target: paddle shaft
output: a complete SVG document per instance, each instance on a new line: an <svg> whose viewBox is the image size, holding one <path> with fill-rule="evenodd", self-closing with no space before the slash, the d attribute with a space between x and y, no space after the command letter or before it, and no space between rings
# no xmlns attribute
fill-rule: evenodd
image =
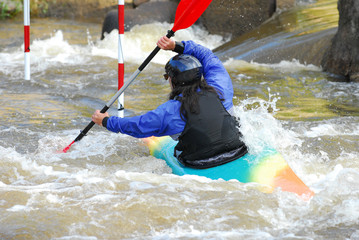
<svg viewBox="0 0 359 240"><path fill-rule="evenodd" d="M160 49L157 45L156 47L145 60L139 67L130 77L124 84L121 88L106 104L102 109L100 112L105 113L118 98L127 88L136 78L143 70L155 56L159 51ZM74 142L80 141L95 124L92 120L81 132L76 138ZM169 30L166 36L166 37L170 38L174 35L175 31Z"/></svg>

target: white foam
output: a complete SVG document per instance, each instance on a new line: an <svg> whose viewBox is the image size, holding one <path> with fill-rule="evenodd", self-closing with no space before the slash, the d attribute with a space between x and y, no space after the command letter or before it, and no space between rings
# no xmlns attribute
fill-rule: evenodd
<svg viewBox="0 0 359 240"><path fill-rule="evenodd" d="M276 96L271 95L268 101L258 98L248 98L241 101L240 104L234 107L234 115L240 118L241 127L241 131L244 137L245 142L254 153L261 151L264 146L270 145L276 148L285 148L289 146L297 145L301 145L301 140L297 138L296 133L284 128L279 120L274 118L275 112L279 110L276 107L276 102L280 99ZM270 110L272 113L269 112L269 108Z"/></svg>
<svg viewBox="0 0 359 240"><path fill-rule="evenodd" d="M18 212L27 211L31 210L26 206L22 205L15 205L12 207L7 209L7 211L12 212Z"/></svg>
<svg viewBox="0 0 359 240"><path fill-rule="evenodd" d="M167 23L153 23L149 24L139 25L133 27L130 31L124 34L123 53L125 62L141 63L150 53L156 46L158 39L166 33L168 29L170 29L172 25ZM212 49L219 46L228 40L218 35L212 35L202 28L197 26L191 26L193 27L178 31L172 39L177 41L192 40L209 48ZM118 34L118 30L113 30L110 34L106 34L104 40L95 43L92 48L92 54L98 56L104 56L113 58L117 58ZM153 60L152 62L164 65L168 60L168 59L176 54L171 51L160 51Z"/></svg>
<svg viewBox="0 0 359 240"><path fill-rule="evenodd" d="M154 232L155 236L151 239L157 240L170 239L272 239L273 237L269 232L263 231L259 229L248 230L244 229L238 229L230 231L222 230L224 231L206 231L199 228L198 229L192 225L187 227L183 226L183 227L174 226L173 228L160 231L161 232Z"/></svg>
<svg viewBox="0 0 359 240"><path fill-rule="evenodd" d="M118 30L114 30L103 39L105 40L92 42L92 38L87 31L88 45L78 45L70 44L64 37L62 30L58 30L53 34L52 32L50 38L42 39L34 39L31 44L31 74L40 73L50 68L61 68L62 65L71 66L91 64L91 58L95 56L106 57L118 59ZM131 31L125 33L124 41L123 45L124 61L138 64L142 62L156 46L156 42L161 36L165 35L172 25L167 23L150 23L152 24L139 25L132 28ZM185 40L193 40L212 49L222 44L228 40L218 35L212 35L202 28L197 26L192 26L190 28L178 31L173 39L178 41ZM21 48L11 49L6 52L0 52L0 61L3 65L0 71L4 74L19 78L23 78L23 54L24 44ZM160 51L153 60L152 63L164 64L175 54L171 51Z"/></svg>
<svg viewBox="0 0 359 240"><path fill-rule="evenodd" d="M154 186L148 183L136 181L134 181L130 183L130 185L131 189L136 190L142 190L153 189L154 187Z"/></svg>
<svg viewBox="0 0 359 240"><path fill-rule="evenodd" d="M34 40L32 44L32 50L31 52L32 56L32 60L36 65L40 65L40 60L43 64L43 61L48 62L62 63L70 65L77 64L80 62L83 63L88 59L83 58L83 48L76 46L71 45L64 39L62 31L58 30L52 37L44 40ZM48 67L43 66L45 70Z"/></svg>
<svg viewBox="0 0 359 240"><path fill-rule="evenodd" d="M322 136L355 136L359 135L359 126L355 123L353 122L352 124L348 123L349 124L344 125L341 123L337 123L333 122L329 123L330 122L323 122L325 123L320 123L316 126L312 127L304 133L304 136L312 138L314 138Z"/></svg>
<svg viewBox="0 0 359 240"><path fill-rule="evenodd" d="M231 58L224 62L225 67L229 69L254 69L258 71L270 72L273 71L278 71L282 73L293 73L303 71L312 71L319 72L323 70L321 68L311 64L300 63L298 60L294 59L292 61L288 61L284 60L279 63L271 64L257 63L253 61L249 62L243 60L239 60Z"/></svg>
<svg viewBox="0 0 359 240"><path fill-rule="evenodd" d="M76 240L74 239L79 240L96 240L99 238L92 236L84 236L75 234L73 235L66 236L55 238L52 239L57 240Z"/></svg>

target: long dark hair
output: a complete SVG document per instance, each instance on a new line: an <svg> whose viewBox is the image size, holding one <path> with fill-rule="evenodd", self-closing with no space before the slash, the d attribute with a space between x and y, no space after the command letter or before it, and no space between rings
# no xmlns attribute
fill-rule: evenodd
<svg viewBox="0 0 359 240"><path fill-rule="evenodd" d="M199 81L197 81L192 84L188 85L176 85L176 80L174 77L171 81L173 89L169 95L169 99L171 100L176 99L174 100L179 100L181 103L180 111L182 120L184 120L184 117L187 117L186 111L190 111L191 113L198 114L199 112L199 105L198 100L199 96L201 93L201 91L213 92L214 93L219 94L220 99L223 100L221 96L223 94L222 93L218 91L213 87L207 84L207 83L204 78ZM182 94L182 96L178 95ZM200 89L200 91L197 90Z"/></svg>

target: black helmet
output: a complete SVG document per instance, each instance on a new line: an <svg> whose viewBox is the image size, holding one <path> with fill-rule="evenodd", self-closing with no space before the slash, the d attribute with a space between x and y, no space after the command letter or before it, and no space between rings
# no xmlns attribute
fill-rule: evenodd
<svg viewBox="0 0 359 240"><path fill-rule="evenodd" d="M180 54L171 58L167 63L165 67L165 70L169 77L171 77L173 84L178 85L189 85L201 80L202 74L202 65L197 58L187 54Z"/></svg>

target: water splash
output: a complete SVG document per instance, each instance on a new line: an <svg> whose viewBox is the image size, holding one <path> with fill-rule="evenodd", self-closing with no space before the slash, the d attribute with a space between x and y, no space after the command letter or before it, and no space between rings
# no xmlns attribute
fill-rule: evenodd
<svg viewBox="0 0 359 240"><path fill-rule="evenodd" d="M240 117L241 126L241 130L244 136L244 140L249 147L249 149L255 153L260 152L265 145L270 145L278 149L284 149L290 146L301 144L301 140L298 139L295 133L284 128L281 122L274 117L275 115L280 109L277 108L277 102L281 99L279 95L270 93L270 88L268 88L268 100L261 99L256 97L252 97L241 100L239 104L234 107L235 116Z"/></svg>
<svg viewBox="0 0 359 240"><path fill-rule="evenodd" d="M125 33L123 46L127 46L123 50L125 62L141 63L150 53L156 46L158 39L166 33L168 29L170 29L172 25L167 23L152 23L150 24L138 25L132 28L131 31ZM219 46L229 40L217 35L212 35L202 28L198 26L192 26L192 27L178 31L173 38L174 41L192 40L209 48L212 49ZM118 30L113 30L110 34L106 34L105 39L96 43L92 50L92 54L96 56L104 56L113 58L117 58L118 34ZM175 53L168 51L160 51L152 61L152 62L164 65Z"/></svg>

